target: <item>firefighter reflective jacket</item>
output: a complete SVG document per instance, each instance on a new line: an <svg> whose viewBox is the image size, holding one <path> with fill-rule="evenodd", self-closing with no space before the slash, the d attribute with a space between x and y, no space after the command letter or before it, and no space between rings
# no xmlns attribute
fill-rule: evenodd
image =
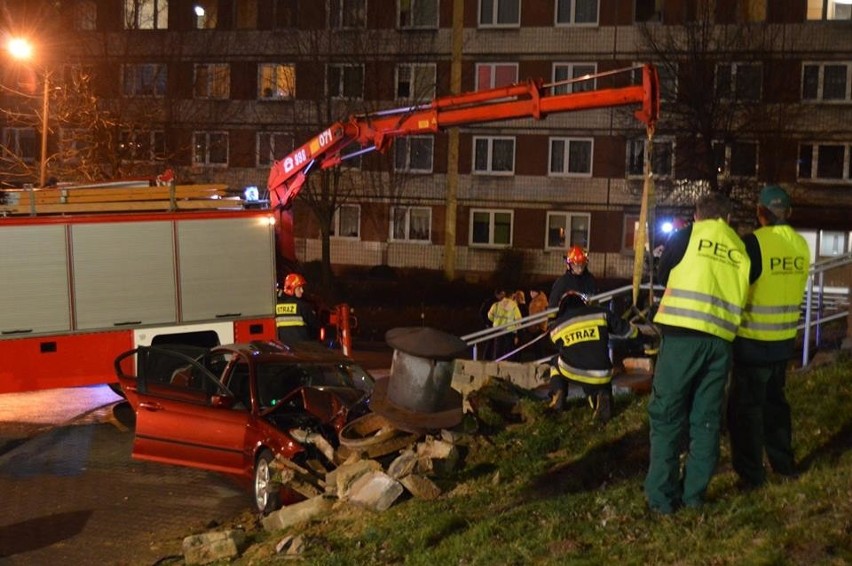
<svg viewBox="0 0 852 566"><path fill-rule="evenodd" d="M613 370L609 352L609 337L632 338L638 335L637 329L624 320L605 309L594 306L586 306L566 311L556 322L556 326L550 331L550 339L559 349L557 368L562 376L575 381L591 384L606 384L611 381Z"/></svg>
<svg viewBox="0 0 852 566"><path fill-rule="evenodd" d="M316 315L310 305L302 299L292 296L283 296L276 305L276 323L278 339L285 343L305 341L316 337L317 327Z"/></svg>
<svg viewBox="0 0 852 566"><path fill-rule="evenodd" d="M736 233L721 218L694 222L684 258L670 271L666 288L657 313L654 319L656 323L695 330L716 336L728 341L733 341L740 323L748 292L750 261L742 241Z"/></svg>
<svg viewBox="0 0 852 566"><path fill-rule="evenodd" d="M764 341L790 340L796 336L798 320L809 269L810 254L807 242L788 225L777 225L759 228L754 233L760 248L761 266L760 275L751 287L740 327L737 334L742 337Z"/></svg>

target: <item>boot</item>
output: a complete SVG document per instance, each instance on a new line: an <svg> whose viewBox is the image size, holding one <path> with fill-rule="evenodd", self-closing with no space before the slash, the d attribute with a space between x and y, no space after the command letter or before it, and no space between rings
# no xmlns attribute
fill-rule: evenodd
<svg viewBox="0 0 852 566"><path fill-rule="evenodd" d="M612 418L612 396L611 392L598 392L593 399L593 404L594 410L593 419L603 424L607 423Z"/></svg>

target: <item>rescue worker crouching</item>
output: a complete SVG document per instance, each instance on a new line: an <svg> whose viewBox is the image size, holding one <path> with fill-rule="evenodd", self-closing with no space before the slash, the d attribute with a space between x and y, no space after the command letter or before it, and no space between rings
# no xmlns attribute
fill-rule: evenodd
<svg viewBox="0 0 852 566"><path fill-rule="evenodd" d="M278 340L289 345L317 339L319 326L316 314L311 304L303 298L304 288L307 282L301 274L291 273L285 277L281 294L276 305L276 323Z"/></svg>
<svg viewBox="0 0 852 566"><path fill-rule="evenodd" d="M560 351L554 359L550 374L551 399L550 408L558 411L562 409L569 381L580 385L592 408L594 419L604 424L611 419L613 400L612 386L613 368L609 351L609 337L626 339L638 337L638 331L633 325L604 308L588 305L586 297L574 291L568 291L562 296L554 325L550 333L551 340Z"/></svg>

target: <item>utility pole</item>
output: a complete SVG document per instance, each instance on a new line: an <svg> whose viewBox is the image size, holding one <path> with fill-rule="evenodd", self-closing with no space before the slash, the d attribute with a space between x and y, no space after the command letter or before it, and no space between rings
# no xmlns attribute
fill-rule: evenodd
<svg viewBox="0 0 852 566"><path fill-rule="evenodd" d="M444 264L444 275L447 280L453 280L455 275L458 179L459 161L459 137L458 126L449 129L447 175L447 185L445 227ZM452 94L459 94L461 90L461 73L464 23L464 0L454 0L453 5L450 90Z"/></svg>

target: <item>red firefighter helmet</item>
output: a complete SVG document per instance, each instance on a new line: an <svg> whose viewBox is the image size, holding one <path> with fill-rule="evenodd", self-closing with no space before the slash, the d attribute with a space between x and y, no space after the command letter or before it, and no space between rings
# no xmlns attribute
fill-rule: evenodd
<svg viewBox="0 0 852 566"><path fill-rule="evenodd" d="M283 292L287 295L294 295L296 287L304 287L306 283L306 279L301 275L297 273L291 273L286 276L283 283Z"/></svg>
<svg viewBox="0 0 852 566"><path fill-rule="evenodd" d="M572 246L568 251L565 257L566 263L570 265L572 264L577 265L586 265L588 262L588 255L581 246Z"/></svg>

